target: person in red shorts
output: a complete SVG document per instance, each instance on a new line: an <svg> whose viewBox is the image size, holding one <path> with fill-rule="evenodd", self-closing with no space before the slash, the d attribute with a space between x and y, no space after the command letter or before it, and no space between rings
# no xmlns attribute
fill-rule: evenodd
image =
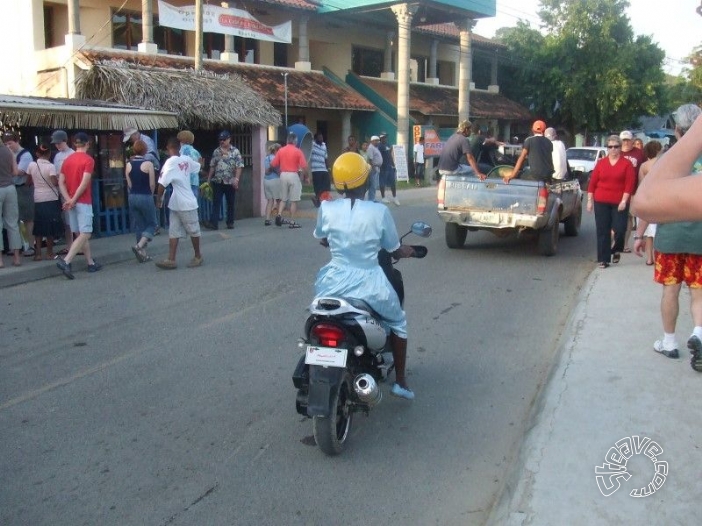
<svg viewBox="0 0 702 526"><path fill-rule="evenodd" d="M665 222L658 224L654 241L655 257L654 281L663 285L661 311L664 333L663 338L654 342L653 349L657 352L667 357L675 359L679 357L678 343L675 335L677 318L679 311L679 296L683 281L690 289L690 306L694 329L687 342L687 346L691 353L691 366L695 371L702 372L702 221L695 222ZM687 104L680 107L675 114L676 125L675 133L679 141L702 114L701 108L694 104ZM637 255L641 255L643 244L642 235L648 223L641 219L637 228L634 248ZM691 163L689 170L695 178L702 176L702 157ZM674 147L659 160L660 163L667 157L677 155Z"/></svg>

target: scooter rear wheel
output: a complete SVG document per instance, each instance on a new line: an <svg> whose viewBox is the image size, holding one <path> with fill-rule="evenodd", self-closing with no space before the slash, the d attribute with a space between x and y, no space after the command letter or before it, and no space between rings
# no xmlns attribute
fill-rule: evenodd
<svg viewBox="0 0 702 526"><path fill-rule="evenodd" d="M320 449L326 454L332 456L340 454L342 452L351 430L353 415L351 410L350 393L350 385L346 378L345 380L341 382L337 391L331 402L332 405L329 417L321 417L317 416L313 417L313 432L315 440Z"/></svg>

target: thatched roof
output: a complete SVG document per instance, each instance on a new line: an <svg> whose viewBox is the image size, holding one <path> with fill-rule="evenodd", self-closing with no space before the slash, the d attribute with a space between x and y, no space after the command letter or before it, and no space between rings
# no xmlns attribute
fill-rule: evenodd
<svg viewBox="0 0 702 526"><path fill-rule="evenodd" d="M175 113L157 111L106 103L102 101L35 97L8 95L0 95L0 122L7 127L35 127L53 129L75 129L108 131L121 130L128 126L135 126L140 129L178 128L178 122Z"/></svg>
<svg viewBox="0 0 702 526"><path fill-rule="evenodd" d="M197 129L209 129L245 125L276 126L280 124L280 113L251 88L238 75L220 75L202 70L161 68L147 67L123 61L109 60L94 62L91 68L82 74L77 84L78 96L159 109L176 113L181 127Z"/></svg>

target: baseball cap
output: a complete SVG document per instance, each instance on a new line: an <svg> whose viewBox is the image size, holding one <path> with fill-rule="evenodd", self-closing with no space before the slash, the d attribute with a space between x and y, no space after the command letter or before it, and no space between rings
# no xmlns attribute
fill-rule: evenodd
<svg viewBox="0 0 702 526"><path fill-rule="evenodd" d="M218 140L222 141L230 138L231 136L230 132L226 130L224 130L219 133Z"/></svg>
<svg viewBox="0 0 702 526"><path fill-rule="evenodd" d="M541 120L538 120L533 123L532 127L532 131L536 133L544 133L546 126L545 122Z"/></svg>
<svg viewBox="0 0 702 526"><path fill-rule="evenodd" d="M383 131L381 131L379 135L379 137L382 137L387 136L387 132Z"/></svg>
<svg viewBox="0 0 702 526"><path fill-rule="evenodd" d="M375 135L370 138L371 143L373 141L374 141L378 140L379 142L380 138L380 137L376 135Z"/></svg>
<svg viewBox="0 0 702 526"><path fill-rule="evenodd" d="M123 130L124 135L123 140L124 144L130 140L131 135L138 132L139 130L135 127L125 127Z"/></svg>
<svg viewBox="0 0 702 526"><path fill-rule="evenodd" d="M84 132L79 132L74 135L73 140L74 144L87 144L91 141L90 140L89 136Z"/></svg>
<svg viewBox="0 0 702 526"><path fill-rule="evenodd" d="M631 131L625 130L621 132L619 136L620 140L633 140L633 135Z"/></svg>
<svg viewBox="0 0 702 526"><path fill-rule="evenodd" d="M52 133L51 138L51 144L56 144L68 141L68 137L66 132L62 130L57 130Z"/></svg>

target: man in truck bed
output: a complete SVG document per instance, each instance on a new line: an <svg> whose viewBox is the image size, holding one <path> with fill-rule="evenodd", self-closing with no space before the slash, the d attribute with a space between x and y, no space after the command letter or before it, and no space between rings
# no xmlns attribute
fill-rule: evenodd
<svg viewBox="0 0 702 526"><path fill-rule="evenodd" d="M506 175L503 179L504 183L508 184L510 180L518 176L520 170L525 159L528 154L529 168L532 179L549 183L554 173L554 169L552 157L553 145L550 140L543 135L546 128L545 122L538 120L533 123L532 130L534 135L525 140L522 151L510 175Z"/></svg>
<svg viewBox="0 0 702 526"><path fill-rule="evenodd" d="M458 124L457 130L445 143L440 154L438 165L439 175L465 174L473 172L478 177L483 181L486 176L480 172L476 161L471 152L471 146L467 138L471 132L471 121L465 120ZM465 165L464 159L469 163Z"/></svg>

